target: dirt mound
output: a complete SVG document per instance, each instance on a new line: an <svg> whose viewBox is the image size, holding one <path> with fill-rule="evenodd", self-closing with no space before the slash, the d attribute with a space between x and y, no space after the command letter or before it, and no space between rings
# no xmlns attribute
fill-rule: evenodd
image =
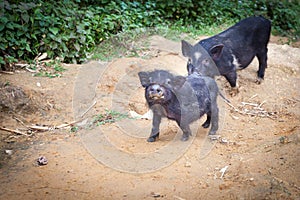
<svg viewBox="0 0 300 200"><path fill-rule="evenodd" d="M9 85L2 84L2 86L0 86L0 109L2 112L6 112L22 114L33 114L39 110L39 109L48 110L49 110L49 104L48 106L46 100L43 96L43 95L33 90L23 90L25 89L19 86Z"/></svg>
<svg viewBox="0 0 300 200"><path fill-rule="evenodd" d="M7 109L10 111L18 111L24 108L24 106L28 105L29 104L30 98L25 94L24 90L20 87L10 86L5 86L3 83L3 86L0 86L0 108L4 109L3 110Z"/></svg>

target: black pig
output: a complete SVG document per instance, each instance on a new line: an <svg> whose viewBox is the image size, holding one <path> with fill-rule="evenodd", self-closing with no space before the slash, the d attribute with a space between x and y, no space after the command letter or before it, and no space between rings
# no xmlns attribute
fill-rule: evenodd
<svg viewBox="0 0 300 200"><path fill-rule="evenodd" d="M194 46L183 40L182 43L182 54L186 57L188 57L190 63L194 68L187 70L190 71L197 71L201 74L213 77L218 75L213 67L208 66L211 69L202 69L206 66L202 64L203 62L202 57L198 55L203 54L203 48L207 51L217 66L219 73L225 77L230 84L232 88L237 90L237 75L236 70L246 68L252 61L255 56L258 58L259 64L259 69L257 73L257 83L261 83L264 77L265 69L267 66L267 54L268 50L267 45L269 41L271 28L271 22L263 17L260 16L256 17L250 17L243 20L226 30L218 34L207 39L202 40Z"/></svg>
<svg viewBox="0 0 300 200"><path fill-rule="evenodd" d="M207 114L207 119L202 126L207 129L211 125L209 133L211 135L215 134L218 129L218 108L216 100L218 93L218 89L215 81L211 78L207 77L203 77L195 73L186 77L180 76L175 76L168 71L160 70L156 70L151 72L139 72L138 75L141 83L145 90L145 97L149 107L153 112L153 120L151 133L147 141L149 142L153 142L159 137L159 127L162 117L167 117L168 119L175 120L183 132L182 141L188 140L191 133L189 125L194 121ZM210 87L215 84L216 87ZM213 88L211 91L208 89Z"/></svg>

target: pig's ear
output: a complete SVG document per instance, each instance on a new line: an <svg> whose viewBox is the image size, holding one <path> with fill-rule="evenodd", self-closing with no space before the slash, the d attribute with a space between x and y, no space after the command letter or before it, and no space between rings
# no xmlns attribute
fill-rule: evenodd
<svg viewBox="0 0 300 200"><path fill-rule="evenodd" d="M191 57L191 51L193 47L192 45L184 40L182 40L181 43L181 48L183 56L187 57Z"/></svg>
<svg viewBox="0 0 300 200"><path fill-rule="evenodd" d="M139 72L138 74L141 84L143 87L147 87L150 83L150 77L148 72Z"/></svg>
<svg viewBox="0 0 300 200"><path fill-rule="evenodd" d="M213 46L209 51L213 59L214 60L218 60L220 57L221 56L224 45L223 44L220 44Z"/></svg>
<svg viewBox="0 0 300 200"><path fill-rule="evenodd" d="M182 76L176 76L172 81L172 85L175 90L179 90L183 85L186 81L186 77Z"/></svg>

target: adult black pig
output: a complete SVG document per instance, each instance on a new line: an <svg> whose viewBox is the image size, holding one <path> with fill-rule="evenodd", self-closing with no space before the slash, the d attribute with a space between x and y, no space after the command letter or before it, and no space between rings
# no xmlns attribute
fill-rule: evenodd
<svg viewBox="0 0 300 200"><path fill-rule="evenodd" d="M138 75L141 83L145 90L145 97L149 107L153 112L153 120L151 133L147 141L149 142L153 142L159 137L159 127L162 117L167 117L168 119L175 120L183 132L182 141L188 140L191 133L189 125L194 121L207 114L207 119L202 126L207 129L211 125L209 133L211 135L215 134L218 129L218 109L217 102L218 88L216 83L211 77L203 77L198 74L192 74L186 77L180 76L176 76L165 70L156 70L151 72L139 72Z"/></svg>
<svg viewBox="0 0 300 200"><path fill-rule="evenodd" d="M236 70L246 68L252 61L255 56L258 58L259 65L259 69L257 73L257 83L261 83L264 77L265 69L267 66L267 54L268 50L267 45L269 41L271 28L271 22L263 17L260 16L256 17L250 17L243 20L226 30L218 34L207 39L202 40L194 46L183 40L182 43L182 53L184 56L189 58L190 66L194 66L189 71L197 71L205 75L213 77L219 74L212 68L208 65L209 69L204 69L203 61L200 55L204 53L202 47L207 51L217 66L219 73L225 77L230 84L232 88L237 90L237 75Z"/></svg>

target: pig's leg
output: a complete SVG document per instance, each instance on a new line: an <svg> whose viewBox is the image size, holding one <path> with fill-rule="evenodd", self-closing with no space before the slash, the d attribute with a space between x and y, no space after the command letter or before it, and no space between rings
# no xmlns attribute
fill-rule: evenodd
<svg viewBox="0 0 300 200"><path fill-rule="evenodd" d="M237 76L237 75L236 71L230 71L230 72L224 75L227 80L230 84L231 88L231 90L230 94L233 96L235 96L238 92Z"/></svg>
<svg viewBox="0 0 300 200"><path fill-rule="evenodd" d="M208 128L210 126L211 120L211 112L208 112L207 115L207 119L202 125L203 128Z"/></svg>
<svg viewBox="0 0 300 200"><path fill-rule="evenodd" d="M257 72L257 78L256 83L260 84L264 78L265 70L267 67L267 54L268 50L269 49L265 48L264 49L255 55L257 56L259 63L259 70Z"/></svg>
<svg viewBox="0 0 300 200"><path fill-rule="evenodd" d="M159 128L161 121L161 117L162 119L161 115L160 115L156 113L154 113L153 118L152 124L152 128L151 133L148 139L146 140L149 142L154 142L159 136Z"/></svg>
<svg viewBox="0 0 300 200"><path fill-rule="evenodd" d="M218 129L219 115L219 111L216 101L213 104L212 102L211 111L211 128L209 132L209 135L213 135L216 134L216 133Z"/></svg>
<svg viewBox="0 0 300 200"><path fill-rule="evenodd" d="M191 132L190 128L188 123L183 122L182 121L180 125L179 125L181 129L183 132L183 134L181 138L181 141L186 141L188 140L190 135L192 135ZM179 124L178 121L177 123Z"/></svg>

